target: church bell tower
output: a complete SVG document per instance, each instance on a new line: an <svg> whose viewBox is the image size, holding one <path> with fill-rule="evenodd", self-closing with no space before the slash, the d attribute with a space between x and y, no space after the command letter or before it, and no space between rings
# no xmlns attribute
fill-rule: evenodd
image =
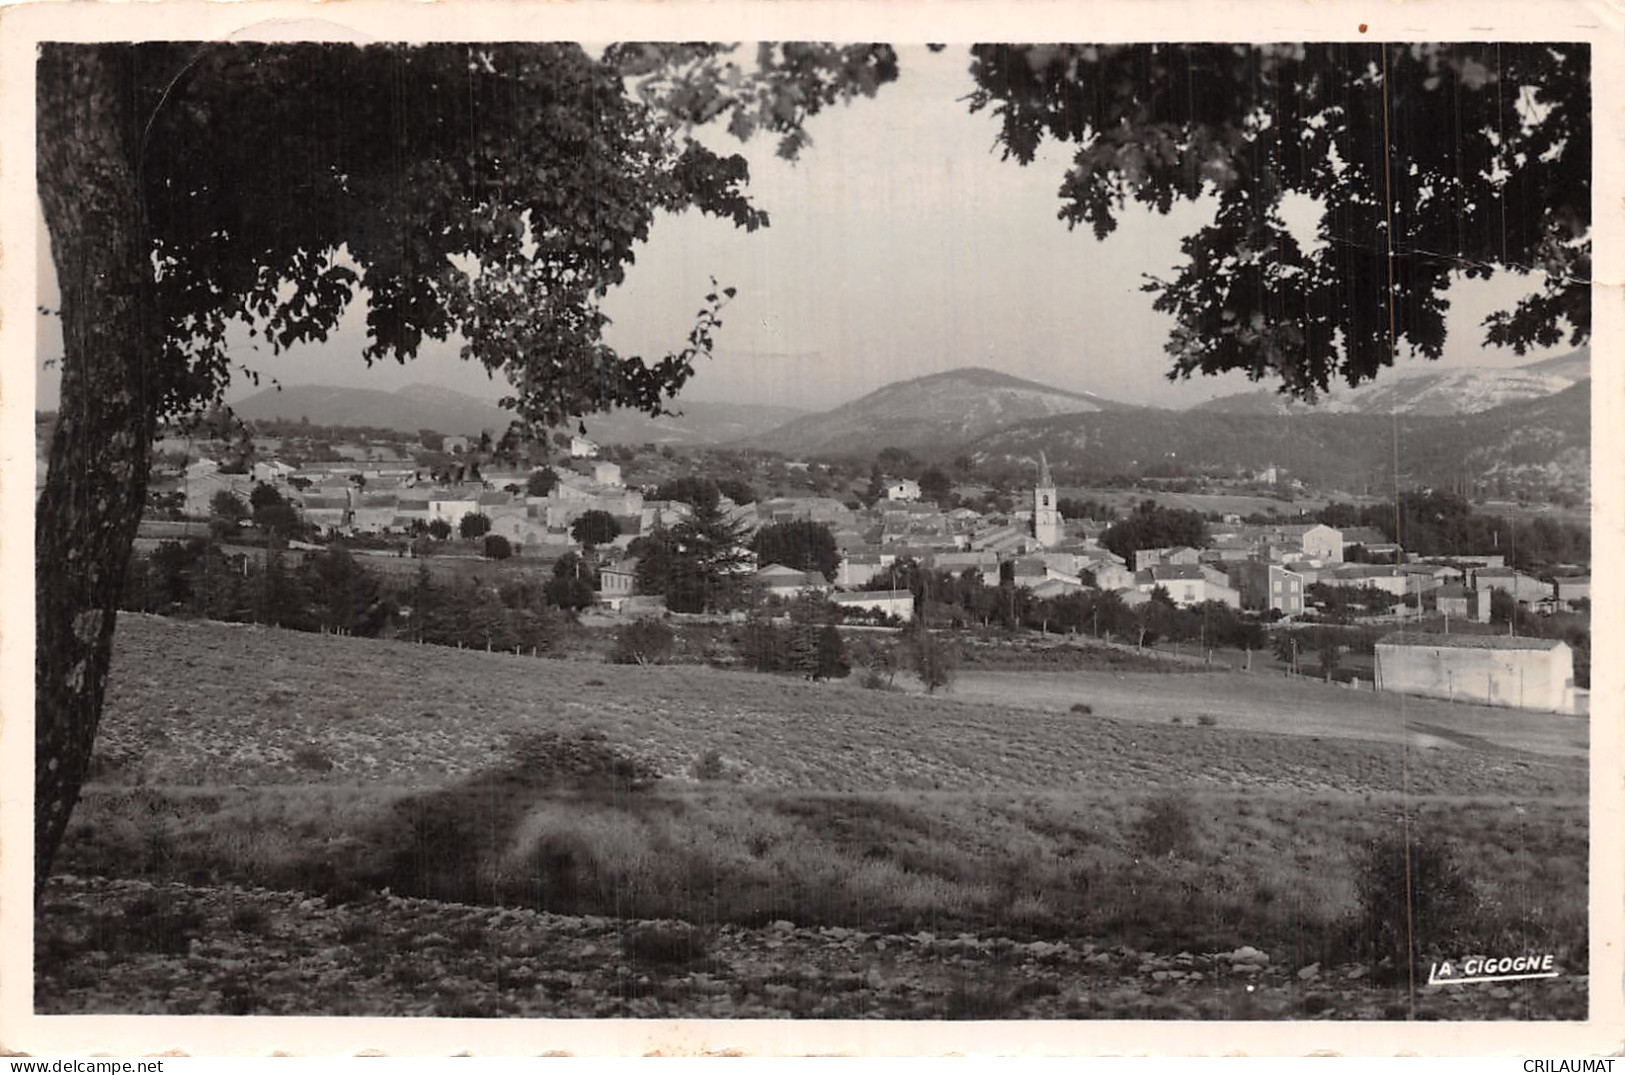
<svg viewBox="0 0 1625 1075"><path fill-rule="evenodd" d="M1033 524L1035 540L1042 546L1049 547L1060 543L1063 537L1062 522L1057 506L1058 500L1055 487L1045 455L1041 450L1039 472L1034 494Z"/></svg>

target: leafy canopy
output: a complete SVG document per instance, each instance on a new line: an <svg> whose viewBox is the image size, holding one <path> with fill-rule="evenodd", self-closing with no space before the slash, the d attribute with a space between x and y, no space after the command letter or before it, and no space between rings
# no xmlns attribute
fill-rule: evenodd
<svg viewBox="0 0 1625 1075"><path fill-rule="evenodd" d="M756 530L751 539L751 547L760 565L778 564L803 571L817 571L827 580L833 580L841 560L835 537L827 524L810 520L794 519L769 524Z"/></svg>
<svg viewBox="0 0 1625 1075"><path fill-rule="evenodd" d="M690 126L726 111L735 134L777 130L790 157L806 142L799 124L822 107L894 79L896 62L887 46L760 46L754 68L734 62L735 46L621 45L596 58L572 43L383 45L168 43L134 45L138 114L152 117L140 138L140 171L156 269L155 303L168 344L160 376L161 414L180 416L219 396L232 373L224 336L230 323L245 320L273 351L327 336L358 291L368 297L366 361L411 359L427 340L463 339L462 355L514 385L507 403L535 427L618 405L657 414L707 353L730 287L707 293L683 348L651 360L620 354L603 342L600 298L620 282L658 212L694 208L754 231L768 221L744 196L748 167L742 157L717 155L690 135ZM73 63L75 45L46 45L42 63Z"/></svg>
<svg viewBox="0 0 1625 1075"><path fill-rule="evenodd" d="M1170 379L1239 370L1256 380L1278 374L1284 392L1311 400L1338 378L1355 385L1376 375L1403 345L1433 359L1442 354L1449 284L1460 278L1487 278L1497 269L1538 278L1540 291L1487 319L1487 341L1516 348L1583 342L1590 334L1590 52L1584 43L1401 45L1327 43L1286 45L986 45L973 48L971 110L992 110L1005 156L1028 165L1046 138L1076 146L1060 190L1062 220L1106 238L1131 200L1166 215L1177 201L1213 198L1213 219L1185 238L1177 275L1146 282L1158 310L1173 315ZM1313 236L1301 243L1288 219L1308 211L1314 218Z"/></svg>

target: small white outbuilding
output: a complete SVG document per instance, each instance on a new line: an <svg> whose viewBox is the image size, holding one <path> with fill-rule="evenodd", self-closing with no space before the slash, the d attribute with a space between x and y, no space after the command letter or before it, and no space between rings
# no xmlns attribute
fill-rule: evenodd
<svg viewBox="0 0 1625 1075"><path fill-rule="evenodd" d="M1396 632L1383 637L1376 643L1376 679L1378 689L1483 704L1570 713L1576 710L1572 649L1560 640L1499 635Z"/></svg>

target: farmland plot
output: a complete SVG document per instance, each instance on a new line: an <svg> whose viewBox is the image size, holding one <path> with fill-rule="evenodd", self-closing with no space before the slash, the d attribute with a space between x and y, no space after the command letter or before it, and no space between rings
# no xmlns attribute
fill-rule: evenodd
<svg viewBox="0 0 1625 1075"><path fill-rule="evenodd" d="M1387 736L1373 696L1320 687L1314 696L1240 677L1142 675L1089 683L1091 714L1061 708L1063 686L1000 693L1001 673L980 674L953 695L933 697L695 667L621 667L131 616L123 620L96 771L38 915L36 1003L40 1010L481 1015L1000 1018L1572 1018L1585 1014L1587 794L1583 743L1495 728L1430 750ZM1361 848L1405 830L1451 848L1466 877L1421 942L1421 955L1556 953L1563 977L1476 990L1411 987L1408 967L1375 941L1383 922L1362 910ZM1258 713L1301 716L1319 696L1340 733L1280 734L1266 719L1197 721L1217 703L1242 708L1249 688Z"/></svg>

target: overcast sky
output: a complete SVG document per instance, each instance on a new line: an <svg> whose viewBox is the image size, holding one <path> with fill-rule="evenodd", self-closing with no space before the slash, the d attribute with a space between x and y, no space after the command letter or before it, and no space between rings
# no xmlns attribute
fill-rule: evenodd
<svg viewBox="0 0 1625 1075"><path fill-rule="evenodd" d="M965 366L985 366L1059 387L1134 403L1179 406L1250 387L1243 377L1205 378L1170 385L1162 348L1172 320L1151 310L1152 297L1140 291L1145 274L1170 274L1182 235L1206 219L1207 205L1180 205L1167 218L1130 206L1113 236L1102 243L1056 219L1067 148L1048 144L1028 168L1001 159L994 146L995 120L988 114L970 115L962 99L972 88L963 47L932 55L922 47L901 50L902 76L871 99L825 113L808 124L813 143L794 165L776 159L771 137L743 146L717 131L711 144L751 159L751 197L772 215L772 226L753 235L693 212L658 220L625 285L608 299L609 341L624 352L656 356L680 345L712 275L739 293L724 313L716 357L702 368L685 394L692 398L824 408L859 396L889 382ZM245 334L237 357L286 385L316 383L395 389L423 381L493 398L507 388L456 358L456 345L432 345L410 366L363 366L363 314L357 305L329 341L277 356L252 350ZM1481 347L1480 320L1523 290L1517 281L1504 277L1455 289L1446 365L1512 365L1537 359ZM61 355L59 325L41 317L38 353L42 363ZM41 305L56 306L55 286L41 227ZM39 407L56 405L55 375L41 372ZM239 378L228 399L257 390Z"/></svg>

